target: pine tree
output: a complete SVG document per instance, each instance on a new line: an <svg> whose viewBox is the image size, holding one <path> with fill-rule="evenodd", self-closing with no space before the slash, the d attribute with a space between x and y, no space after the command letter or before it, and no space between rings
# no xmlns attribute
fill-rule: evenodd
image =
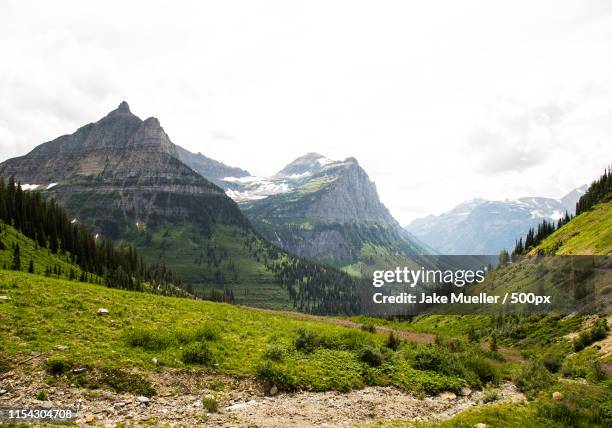
<svg viewBox="0 0 612 428"><path fill-rule="evenodd" d="M19 244L15 244L13 248L13 257L11 269L14 270L21 270L21 269L20 249Z"/></svg>
<svg viewBox="0 0 612 428"><path fill-rule="evenodd" d="M499 265L501 266L506 264L509 263L510 259L508 251L506 249L502 249L500 252L498 259L499 261Z"/></svg>

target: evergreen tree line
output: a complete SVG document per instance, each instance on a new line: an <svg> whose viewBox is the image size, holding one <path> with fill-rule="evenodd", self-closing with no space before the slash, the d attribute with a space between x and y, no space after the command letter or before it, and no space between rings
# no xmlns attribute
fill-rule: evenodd
<svg viewBox="0 0 612 428"><path fill-rule="evenodd" d="M585 193L580 198L576 205L576 216L591 209L596 204L612 200L612 166L609 166L604 172L602 176L593 182Z"/></svg>
<svg viewBox="0 0 612 428"><path fill-rule="evenodd" d="M143 283L150 283L154 291L169 294L184 294L177 287L181 286L180 278L162 264L148 267L133 247L127 245L115 246L111 239L97 239L82 225L71 222L63 208L52 199L46 200L37 191L24 191L12 176L5 185L4 178L0 177L0 221L10 225L34 241L38 246L49 249L52 253L69 255L71 262L79 266L82 270L103 278L106 285L110 287L143 291ZM16 256L14 248L13 264L21 268L18 250Z"/></svg>
<svg viewBox="0 0 612 428"><path fill-rule="evenodd" d="M581 196L579 200L576 204L576 216L591 209L595 205L612 199L612 167L608 167L604 172L602 176L592 182L585 194ZM521 238L515 242L515 247L512 253L512 258L528 253L533 248L540 244L544 239L570 221L575 216L570 216L566 210L565 216L559 219L556 224L552 221L544 220L535 228L530 228L524 240Z"/></svg>
<svg viewBox="0 0 612 428"><path fill-rule="evenodd" d="M566 211L565 215L558 220L556 225L554 221L549 221L545 219L535 228L530 228L524 240L522 237L515 241L515 247L512 253L512 258L528 253L533 248L540 244L541 242L555 231L570 221L574 217L569 215L567 211Z"/></svg>
<svg viewBox="0 0 612 428"><path fill-rule="evenodd" d="M252 257L258 261L263 262L267 269L273 273L277 283L287 291L295 309L302 312L313 313L322 315L345 314L358 314L361 308L361 302L359 292L359 280L336 268L295 256L285 252L256 233L245 233L243 237L245 246Z"/></svg>

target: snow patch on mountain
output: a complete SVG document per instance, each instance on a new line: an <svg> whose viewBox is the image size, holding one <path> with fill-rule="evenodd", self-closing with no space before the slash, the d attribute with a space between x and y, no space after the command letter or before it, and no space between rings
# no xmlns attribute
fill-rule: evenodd
<svg viewBox="0 0 612 428"><path fill-rule="evenodd" d="M325 157L322 157L317 159L316 160L321 167L337 162L335 161Z"/></svg>

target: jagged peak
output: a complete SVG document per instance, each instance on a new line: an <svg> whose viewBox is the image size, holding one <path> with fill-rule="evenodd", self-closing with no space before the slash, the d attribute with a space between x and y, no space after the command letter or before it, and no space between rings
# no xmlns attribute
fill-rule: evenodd
<svg viewBox="0 0 612 428"><path fill-rule="evenodd" d="M161 126L159 120L155 117L148 117L144 122L145 125L150 126L160 127Z"/></svg>
<svg viewBox="0 0 612 428"><path fill-rule="evenodd" d="M111 117L109 118L126 117L134 118L138 117L136 116L132 113L128 104L126 101L122 101L115 110L113 110L107 114L106 118Z"/></svg>

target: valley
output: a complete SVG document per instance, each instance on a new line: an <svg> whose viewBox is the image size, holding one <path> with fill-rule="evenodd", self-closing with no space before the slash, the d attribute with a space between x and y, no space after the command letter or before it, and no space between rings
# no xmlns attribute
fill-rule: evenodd
<svg viewBox="0 0 612 428"><path fill-rule="evenodd" d="M374 271L427 270L442 241L426 243L401 227L381 201L374 183L354 157L337 162L313 152L300 157L271 177L261 178L175 145L155 118L139 119L124 101L105 117L0 164L0 401L3 405L70 406L78 410L77 424L88 426L383 426L608 426L611 420L610 281L612 172L608 171L585 189L577 189L561 201L523 200L518 204L479 203L468 215L476 229L448 220L459 229L480 237L489 220L476 214L482 207L509 210L494 218L501 230L516 228L519 237L530 236L511 254L501 251L499 261L465 299L485 303L506 292L550 292L555 299L578 304L555 311L492 312L449 316L448 306L464 303L430 296L432 306L416 316L376 318L364 316L358 287L369 286ZM535 225L523 221L545 205L554 219L561 203L578 206L577 214L534 232ZM452 240L460 234L437 224L426 227ZM572 276L563 265L555 271L549 261L571 260ZM586 265L575 262L574 256L591 257ZM577 276L586 286L575 286Z"/></svg>

